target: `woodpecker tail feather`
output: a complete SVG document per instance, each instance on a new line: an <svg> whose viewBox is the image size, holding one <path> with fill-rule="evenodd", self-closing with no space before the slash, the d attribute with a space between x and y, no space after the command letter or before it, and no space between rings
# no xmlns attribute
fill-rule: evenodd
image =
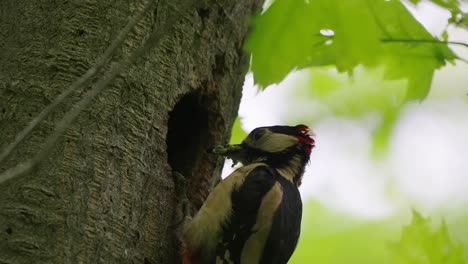
<svg viewBox="0 0 468 264"><path fill-rule="evenodd" d="M188 249L185 243L183 243L181 247L180 253L181 255L182 264L197 264L196 260L196 256L193 255Z"/></svg>

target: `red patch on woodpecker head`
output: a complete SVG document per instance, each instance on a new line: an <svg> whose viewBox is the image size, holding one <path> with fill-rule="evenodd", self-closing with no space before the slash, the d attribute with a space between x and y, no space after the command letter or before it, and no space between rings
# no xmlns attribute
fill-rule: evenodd
<svg viewBox="0 0 468 264"><path fill-rule="evenodd" d="M315 135L314 133L308 126L300 124L302 125L296 125L296 129L299 133L299 134L296 138L305 146L308 153L310 155L311 152L313 147L315 146L315 141L314 139Z"/></svg>

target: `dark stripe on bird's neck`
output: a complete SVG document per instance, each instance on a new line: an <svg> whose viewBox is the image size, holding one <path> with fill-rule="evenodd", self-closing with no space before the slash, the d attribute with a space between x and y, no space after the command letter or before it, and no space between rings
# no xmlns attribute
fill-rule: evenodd
<svg viewBox="0 0 468 264"><path fill-rule="evenodd" d="M309 156L305 149L304 149L299 146L293 146L281 152L275 153L271 153L256 149L249 146L244 146L245 151L247 152L247 156L250 159L247 159L247 163L251 163L262 162L278 170L281 175L292 182L298 187L301 183L302 177L305 170L305 166L309 160Z"/></svg>

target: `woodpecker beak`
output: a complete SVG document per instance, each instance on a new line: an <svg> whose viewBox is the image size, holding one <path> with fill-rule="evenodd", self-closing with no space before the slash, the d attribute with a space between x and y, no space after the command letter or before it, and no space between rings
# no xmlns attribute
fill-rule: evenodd
<svg viewBox="0 0 468 264"><path fill-rule="evenodd" d="M232 145L226 144L228 145L222 146L218 145L213 149L213 153L230 159L234 162L233 163L232 167L234 167L237 163L241 161L242 151L243 150L240 144Z"/></svg>

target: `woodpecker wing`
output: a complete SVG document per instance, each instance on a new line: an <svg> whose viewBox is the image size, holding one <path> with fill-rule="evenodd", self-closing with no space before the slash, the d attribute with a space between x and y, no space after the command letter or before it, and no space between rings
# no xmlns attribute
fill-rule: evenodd
<svg viewBox="0 0 468 264"><path fill-rule="evenodd" d="M232 212L230 218L223 226L223 230L216 251L216 263L266 263L270 264L279 263L287 263L295 248L299 235L302 210L302 204L298 190L293 183L282 176L275 170L267 166L258 166L245 176L243 183L238 189L233 190L231 197L232 201Z"/></svg>
<svg viewBox="0 0 468 264"><path fill-rule="evenodd" d="M184 226L183 237L183 244L181 250L182 260L183 264L199 264L214 263L216 256L218 243L223 234L224 227L230 223L232 212L232 195L233 191L237 190L243 185L245 178L249 175L251 171L260 166L266 166L262 162L245 166L240 168L235 171L225 179L219 183L209 195L204 203L193 219Z"/></svg>
<svg viewBox="0 0 468 264"><path fill-rule="evenodd" d="M299 238L301 229L302 209L302 203L299 191L294 183L279 175L275 170L276 174L277 184L281 185L283 195L282 200L275 213L268 239L263 252L263 257L261 263L276 263L280 264L287 263L296 248Z"/></svg>

